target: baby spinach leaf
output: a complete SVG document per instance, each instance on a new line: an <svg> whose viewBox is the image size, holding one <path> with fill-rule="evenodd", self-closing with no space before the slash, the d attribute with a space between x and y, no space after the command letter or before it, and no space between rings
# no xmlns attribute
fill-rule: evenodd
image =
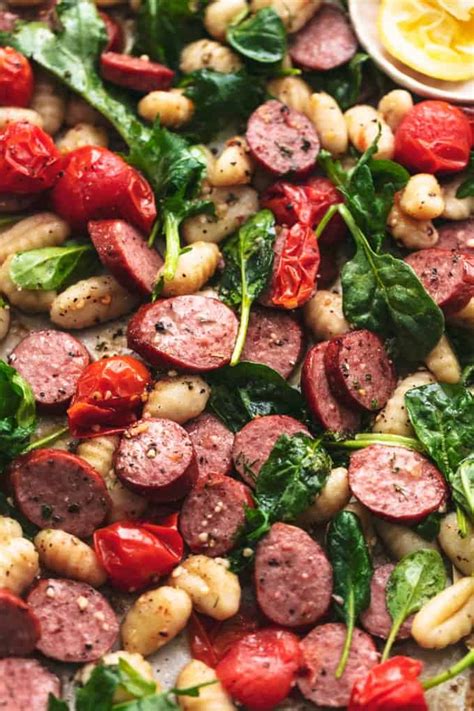
<svg viewBox="0 0 474 711"><path fill-rule="evenodd" d="M286 51L286 31L280 18L272 8L268 7L261 10L237 24L231 24L227 31L227 42L238 52L245 57L254 61L265 64L275 63L282 60Z"/></svg>
<svg viewBox="0 0 474 711"><path fill-rule="evenodd" d="M49 693L48 700L48 704L47 711L69 711L69 707L66 701L61 700L57 698L51 693Z"/></svg>
<svg viewBox="0 0 474 711"><path fill-rule="evenodd" d="M391 648L404 621L412 614L418 611L426 602L444 589L446 585L446 574L442 558L436 550L423 549L407 555L396 565L389 578L386 590L386 597L387 607L393 622L392 627L383 652L382 662L388 658Z"/></svg>
<svg viewBox="0 0 474 711"><path fill-rule="evenodd" d="M24 289L59 290L71 283L87 277L95 273L101 267L95 251L92 245L70 242L62 246L41 248L17 254L13 257L10 266L10 277L15 284Z"/></svg>
<svg viewBox="0 0 474 711"><path fill-rule="evenodd" d="M447 324L446 333L451 343L462 366L474 366L474 331L468 329L457 327L451 324Z"/></svg>
<svg viewBox="0 0 474 711"><path fill-rule="evenodd" d="M360 95L363 75L364 66L368 65L371 61L369 55L364 53L358 53L346 64L333 70L311 73L308 78L311 84L316 91L324 91L334 97L341 108L344 111L356 104Z"/></svg>
<svg viewBox="0 0 474 711"><path fill-rule="evenodd" d="M474 197L474 149L470 154L470 158L469 163L467 168L465 180L460 184L456 192L456 197L460 199L470 197Z"/></svg>
<svg viewBox="0 0 474 711"><path fill-rule="evenodd" d="M412 527L416 534L428 541L432 541L436 539L440 530L440 524L443 517L439 512L432 512L424 519Z"/></svg>
<svg viewBox="0 0 474 711"><path fill-rule="evenodd" d="M392 333L396 338L399 350L410 361L420 360L433 349L440 339L444 329L444 320L442 312L425 290L415 273L408 264L388 254L377 254L371 247L346 205L339 205L339 211L349 228L356 243L356 254L342 269L343 305L344 313L349 322L358 328L366 328L385 336Z"/></svg>
<svg viewBox="0 0 474 711"><path fill-rule="evenodd" d="M471 454L461 462L455 472L449 476L449 481L451 488L452 497L456 505L460 507L466 514L470 522L474 524L474 454Z"/></svg>
<svg viewBox="0 0 474 711"><path fill-rule="evenodd" d="M247 362L241 362L234 367L228 366L221 368L206 375L207 380L211 386L211 394L209 402L209 407L224 423L232 432L237 432L246 424L256 417L274 414L284 414L306 423L308 419L308 413L303 399L299 391L291 387L281 375L266 365Z"/></svg>
<svg viewBox="0 0 474 711"><path fill-rule="evenodd" d="M363 533L359 519L352 511L342 511L330 522L327 535L327 552L333 568L334 581L333 594L336 612L345 622L347 627L346 638L344 646L336 673L336 679L342 675L346 666L350 651L355 624L359 614L367 608L370 602L370 586L373 573L373 568L368 548Z"/></svg>
<svg viewBox="0 0 474 711"><path fill-rule="evenodd" d="M4 469L10 460L22 452L36 428L36 411L34 395L29 385L20 375L17 371L2 360L0 360L0 472Z"/></svg>
<svg viewBox="0 0 474 711"><path fill-rule="evenodd" d="M234 307L240 307L240 325L230 365L237 365L245 343L252 304L266 287L272 268L274 255L273 250L273 245L276 235L274 215L268 210L261 210L244 224L235 235L225 241L222 251L225 262L225 266L219 287L222 300L228 305Z"/></svg>

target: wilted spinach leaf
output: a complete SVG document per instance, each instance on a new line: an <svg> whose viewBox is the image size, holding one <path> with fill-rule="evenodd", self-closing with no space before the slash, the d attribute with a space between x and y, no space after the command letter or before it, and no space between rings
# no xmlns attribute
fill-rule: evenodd
<svg viewBox="0 0 474 711"><path fill-rule="evenodd" d="M474 524L474 454L472 454L461 462L455 472L449 476L449 481L454 502L466 513L470 522Z"/></svg>
<svg viewBox="0 0 474 711"><path fill-rule="evenodd" d="M62 246L42 248L16 254L10 264L10 277L15 284L24 289L59 290L71 283L87 277L95 273L100 267L97 255L92 245L69 242Z"/></svg>
<svg viewBox="0 0 474 711"><path fill-rule="evenodd" d="M323 91L334 97L341 108L344 111L357 103L361 92L364 65L371 62L369 55L362 53L357 53L349 62L341 67L327 71L318 72L314 72L308 75L309 81L316 91Z"/></svg>
<svg viewBox="0 0 474 711"><path fill-rule="evenodd" d="M471 151L469 163L467 169L465 180L461 183L456 192L456 197L460 199L470 197L474 197L474 151Z"/></svg>
<svg viewBox="0 0 474 711"><path fill-rule="evenodd" d="M237 24L231 24L227 31L227 42L238 52L245 57L257 62L267 64L275 63L282 60L286 51L286 30L280 18L272 8L264 8L253 15L244 19Z"/></svg>
<svg viewBox="0 0 474 711"><path fill-rule="evenodd" d="M29 385L14 368L10 367L4 361L0 359L0 471L2 471L11 459L18 455L28 443L30 437L36 429L36 412L34 395Z"/></svg>
<svg viewBox="0 0 474 711"><path fill-rule="evenodd" d="M436 539L440 530L440 524L443 517L439 512L432 512L424 519L412 527L416 534L428 541L432 541Z"/></svg>

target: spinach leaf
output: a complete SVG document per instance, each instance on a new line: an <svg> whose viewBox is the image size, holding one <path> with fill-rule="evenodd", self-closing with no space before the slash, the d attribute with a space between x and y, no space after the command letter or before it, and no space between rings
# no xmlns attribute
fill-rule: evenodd
<svg viewBox="0 0 474 711"><path fill-rule="evenodd" d="M455 472L449 476L449 480L453 500L457 506L461 508L466 514L470 522L474 524L474 454L472 454L461 462Z"/></svg>
<svg viewBox="0 0 474 711"><path fill-rule="evenodd" d="M363 533L359 519L352 511L342 511L330 522L327 535L327 552L333 568L334 581L333 594L336 612L345 622L347 627L346 638L344 646L336 673L336 678L340 678L346 666L350 651L355 624L359 614L367 608L370 602L370 586L373 573L373 568L368 548Z"/></svg>
<svg viewBox="0 0 474 711"><path fill-rule="evenodd" d="M457 327L451 324L447 324L446 333L451 343L462 366L470 366L474 365L474 332L469 329Z"/></svg>
<svg viewBox="0 0 474 711"><path fill-rule="evenodd" d="M344 111L357 103L361 92L364 65L369 65L371 61L369 55L364 53L357 53L349 62L341 67L327 71L309 74L308 78L310 83L316 91L323 91L334 97L341 108Z"/></svg>
<svg viewBox="0 0 474 711"><path fill-rule="evenodd" d="M223 422L232 432L237 432L246 424L256 417L274 414L284 414L306 423L309 417L304 400L299 391L291 387L281 375L266 365L241 361L236 367L227 366L206 374L206 378L211 386L211 394L209 402L209 407Z"/></svg>
<svg viewBox="0 0 474 711"><path fill-rule="evenodd" d="M191 121L185 126L184 133L189 140L200 142L207 142L220 131L228 127L229 123L246 122L250 114L265 100L266 94L264 78L251 76L244 70L228 73L222 73L207 69L201 69L187 75L181 80L180 85L184 90L185 95L194 102L195 110Z"/></svg>
<svg viewBox="0 0 474 711"><path fill-rule="evenodd" d="M470 158L469 163L467 169L466 176L465 180L461 183L456 192L456 197L460 199L470 197L474 197L474 149L470 154Z"/></svg>
<svg viewBox="0 0 474 711"><path fill-rule="evenodd" d="M440 530L440 524L443 517L439 512L432 512L424 519L412 527L416 534L428 541L432 541L436 539Z"/></svg>
<svg viewBox="0 0 474 711"><path fill-rule="evenodd" d="M408 264L388 254L377 254L371 247L346 206L341 204L338 209L349 228L356 243L356 252L354 257L346 263L342 271L343 305L344 313L349 322L358 328L366 328L385 336L392 334L396 337L397 346L406 359L413 361L420 360L434 348L444 332L444 320L442 312L425 290L415 273Z"/></svg>
<svg viewBox="0 0 474 711"><path fill-rule="evenodd" d="M236 365L240 358L245 343L252 304L264 290L270 276L274 258L273 245L276 235L274 215L268 210L261 210L244 224L235 235L226 240L222 249L225 265L219 288L222 300L228 305L234 307L240 307L240 325L230 365Z"/></svg>
<svg viewBox="0 0 474 711"><path fill-rule="evenodd" d="M48 704L47 711L69 711L69 707L66 701L61 700L57 698L51 693L49 693L48 700Z"/></svg>
<svg viewBox="0 0 474 711"><path fill-rule="evenodd" d="M286 31L280 18L272 8L268 7L261 10L237 24L231 24L227 31L227 42L238 52L245 57L254 61L265 64L280 62L284 57L286 50Z"/></svg>
<svg viewBox="0 0 474 711"><path fill-rule="evenodd" d="M92 245L70 242L60 247L47 247L16 254L13 258L10 265L10 277L15 284L24 289L58 290L73 282L87 277L95 273L101 267L95 251Z"/></svg>
<svg viewBox="0 0 474 711"><path fill-rule="evenodd" d="M0 472L4 469L9 461L22 452L36 428L36 412L34 395L29 385L14 368L10 367L4 361L0 359Z"/></svg>
<svg viewBox="0 0 474 711"><path fill-rule="evenodd" d="M383 652L382 662L388 658L391 648L404 621L412 614L418 611L426 602L445 588L447 581L443 561L439 553L435 550L423 549L407 555L396 565L389 578L386 590L386 597L387 607L393 622L392 627Z"/></svg>

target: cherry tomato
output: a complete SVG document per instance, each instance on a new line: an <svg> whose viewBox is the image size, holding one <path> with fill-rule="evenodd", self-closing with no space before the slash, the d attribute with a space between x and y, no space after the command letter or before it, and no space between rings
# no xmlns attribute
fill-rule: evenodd
<svg viewBox="0 0 474 711"><path fill-rule="evenodd" d="M428 706L425 699L424 690L418 678L424 665L419 661L411 658L400 656L396 656L384 662L373 667L366 676L359 679L354 686L347 711L428 711Z"/></svg>
<svg viewBox="0 0 474 711"><path fill-rule="evenodd" d="M58 176L61 166L61 156L53 141L42 129L27 122L19 122L15 123L8 123L0 132L0 192L15 194L28 194L41 192L51 187Z"/></svg>
<svg viewBox="0 0 474 711"><path fill-rule="evenodd" d="M395 138L395 160L414 172L437 173L447 173L460 171L466 167L469 161L471 142L471 129L466 115L458 108L443 101L423 101L412 108L405 117L397 130Z"/></svg>
<svg viewBox="0 0 474 711"><path fill-rule="evenodd" d="M154 583L161 577L170 573L182 559L184 547L182 538L177 529L178 514L174 514L161 525L142 523L118 522L96 531L93 537L95 551L113 586L123 591L132 592Z"/></svg>
<svg viewBox="0 0 474 711"><path fill-rule="evenodd" d="M463 112L466 116L470 125L471 133L471 146L474 146L474 106L463 106L462 109Z"/></svg>
<svg viewBox="0 0 474 711"><path fill-rule="evenodd" d="M0 106L27 107L30 103L33 91L33 73L28 59L11 47L0 47Z"/></svg>
<svg viewBox="0 0 474 711"><path fill-rule="evenodd" d="M265 711L273 708L287 697L295 680L296 674L302 663L302 658L298 637L289 631L272 628L267 628L248 634L237 642L220 661L216 668L216 675L232 697L253 711Z"/></svg>
<svg viewBox="0 0 474 711"><path fill-rule="evenodd" d="M65 158L62 174L51 194L55 211L69 223L74 230L85 231L89 220L120 218L130 222L146 233L150 231L157 215L154 195L148 182L132 167L125 162L121 157L102 147L83 146L69 153Z"/></svg>
<svg viewBox="0 0 474 711"><path fill-rule="evenodd" d="M95 362L86 367L79 380L74 398L67 412L70 432L76 437L92 437L122 431L137 419L137 414L142 404L142 395L152 379L147 368L139 361L131 356L112 356L112 357Z"/></svg>
<svg viewBox="0 0 474 711"><path fill-rule="evenodd" d="M99 14L104 23L108 38L107 44L104 47L103 52L121 52L124 45L124 35L122 27L114 18L104 12L99 12Z"/></svg>
<svg viewBox="0 0 474 711"><path fill-rule="evenodd" d="M287 309L295 309L307 302L315 291L320 258L318 245L313 228L296 222L291 228L283 227L277 238L269 300L273 306L281 307Z"/></svg>
<svg viewBox="0 0 474 711"><path fill-rule="evenodd" d="M313 210L313 227L317 227L329 208L333 205L343 203L344 199L342 195L329 179L322 177L313 177L308 180L305 185L305 190L311 203ZM347 231L344 221L340 215L336 214L329 222L321 236L319 241L322 247L326 247L339 244L343 241L346 235Z"/></svg>

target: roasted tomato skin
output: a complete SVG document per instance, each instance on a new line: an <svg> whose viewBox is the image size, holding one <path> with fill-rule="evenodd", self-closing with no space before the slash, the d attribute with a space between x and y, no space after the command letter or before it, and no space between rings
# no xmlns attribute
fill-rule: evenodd
<svg viewBox="0 0 474 711"><path fill-rule="evenodd" d="M84 146L71 152L65 157L62 174L51 193L54 210L69 223L74 230L85 232L89 221L94 220L120 218L130 222L145 233L150 231L157 216L155 201L152 189L143 176L120 157L107 149L100 147Z"/></svg>
<svg viewBox="0 0 474 711"><path fill-rule="evenodd" d="M13 122L7 124L0 132L0 192L15 195L40 193L52 187L58 176L61 168L61 156L52 139L39 127L26 122Z"/></svg>
<svg viewBox="0 0 474 711"><path fill-rule="evenodd" d="M102 51L104 52L112 51L113 52L121 52L124 45L124 35L122 27L119 22L105 12L100 12L99 14L104 23L107 34L107 43Z"/></svg>
<svg viewBox="0 0 474 711"><path fill-rule="evenodd" d="M32 69L30 63L26 57L13 48L8 47L0 47L0 106L22 107L23 108L29 106L32 97L34 85L34 81Z"/></svg>

